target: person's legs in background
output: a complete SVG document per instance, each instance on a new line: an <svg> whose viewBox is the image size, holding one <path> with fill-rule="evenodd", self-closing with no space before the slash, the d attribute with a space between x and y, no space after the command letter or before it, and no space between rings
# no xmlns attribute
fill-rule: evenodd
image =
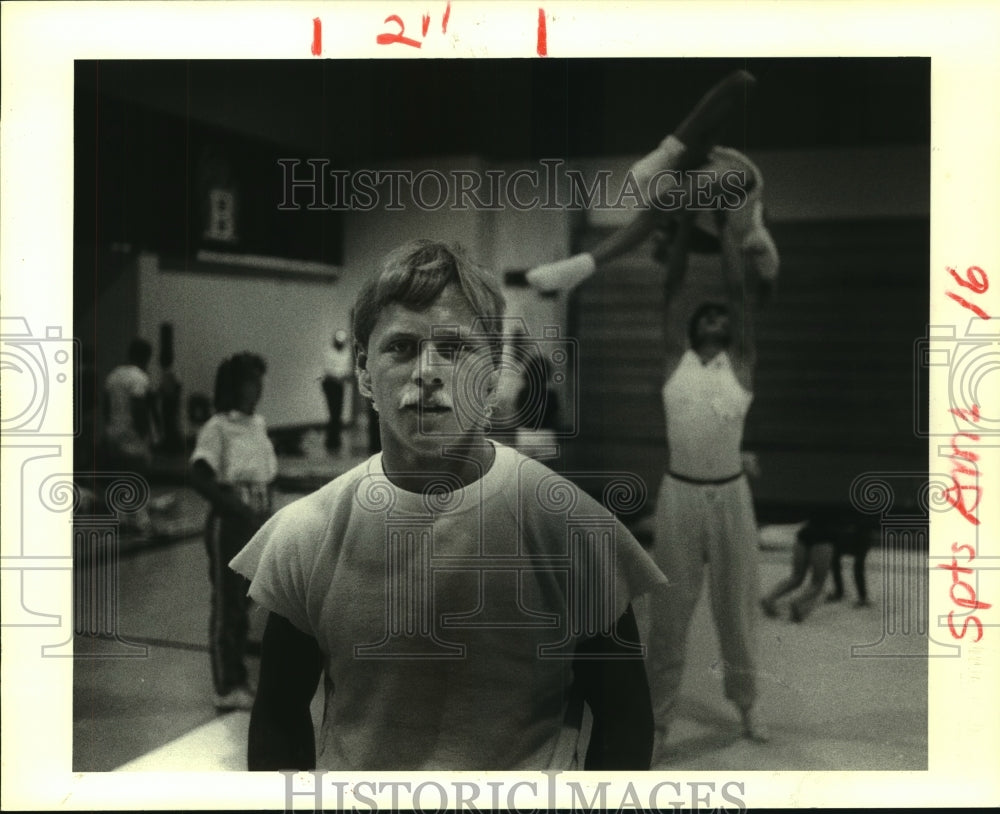
<svg viewBox="0 0 1000 814"><path fill-rule="evenodd" d="M846 595L841 570L841 560L844 555L852 556L853 562L853 578L857 596L854 607L866 607L868 603L866 580L866 557L871 544L873 532L869 525L861 521L846 520L843 526L836 530L831 567L835 587L827 596L827 601L832 602L839 601Z"/></svg>
<svg viewBox="0 0 1000 814"><path fill-rule="evenodd" d="M105 439L99 457L101 470L104 477L99 479L100 488L97 498L103 509L110 509L106 487L113 483L113 476L117 474L137 477L145 481L147 492L150 488L149 479L152 467L152 453L149 445L137 436L118 439ZM144 503L132 511L116 510L121 532L135 535L142 539L152 536L154 531L148 505Z"/></svg>
<svg viewBox="0 0 1000 814"><path fill-rule="evenodd" d="M855 607L865 607L869 605L866 581L866 559L871 543L871 531L863 525L854 537L853 554L853 576L858 598L855 603Z"/></svg>
<svg viewBox="0 0 1000 814"><path fill-rule="evenodd" d="M229 561L242 549L249 537L248 530L238 519L221 516L212 511L207 519L205 540L209 561L209 575L211 586L211 601L209 625L209 644L216 710L251 709L254 696L249 689L245 657L248 629L247 580L228 567Z"/></svg>
<svg viewBox="0 0 1000 814"><path fill-rule="evenodd" d="M702 487L714 510L710 516L707 545L709 556L711 605L719 639L724 671L725 695L740 711L744 736L757 741L768 741L769 733L757 710L757 670L756 609L759 596L759 538L750 491L745 477L721 487Z"/></svg>
<svg viewBox="0 0 1000 814"><path fill-rule="evenodd" d="M337 452L341 449L342 439L342 419L344 388L343 382L331 376L327 376L323 380L322 385L327 404L329 416L326 432L325 445L326 449L331 452Z"/></svg>
<svg viewBox="0 0 1000 814"><path fill-rule="evenodd" d="M841 566L841 560L843 553L841 545L835 545L830 565L830 569L833 579L834 587L832 591L827 594L826 601L830 602L834 602L842 600L844 593L844 587Z"/></svg>
<svg viewBox="0 0 1000 814"><path fill-rule="evenodd" d="M807 546L797 539L793 546L792 567L790 575L778 582L766 596L761 599L761 606L767 616L775 619L779 613L776 603L778 599L797 589L805 579L809 564L809 555Z"/></svg>
<svg viewBox="0 0 1000 814"><path fill-rule="evenodd" d="M809 567L810 579L802 593L791 602L791 619L796 622L802 622L814 609L826 580L834 550L834 543L824 542L817 542L809 546Z"/></svg>
<svg viewBox="0 0 1000 814"><path fill-rule="evenodd" d="M698 600L704 574L705 560L697 508L683 496L691 487L666 476L661 484L656 509L656 524L652 556L670 582L664 589L644 598L644 602L637 606L637 614L646 616L641 621L647 652L646 665L655 723L654 744L651 765L655 767L667 759L666 740L675 715L686 659L687 638L694 610Z"/></svg>

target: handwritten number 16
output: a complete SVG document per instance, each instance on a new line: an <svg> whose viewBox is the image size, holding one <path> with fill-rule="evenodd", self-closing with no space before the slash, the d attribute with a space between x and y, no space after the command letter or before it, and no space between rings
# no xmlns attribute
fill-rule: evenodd
<svg viewBox="0 0 1000 814"><path fill-rule="evenodd" d="M953 267L947 267L948 271L959 285L970 289L976 294L981 294L987 292L989 285L988 278L984 270L977 266L970 266L966 272L966 279L962 279ZM946 291L948 296L983 319L990 319L989 315L981 308L954 292Z"/></svg>

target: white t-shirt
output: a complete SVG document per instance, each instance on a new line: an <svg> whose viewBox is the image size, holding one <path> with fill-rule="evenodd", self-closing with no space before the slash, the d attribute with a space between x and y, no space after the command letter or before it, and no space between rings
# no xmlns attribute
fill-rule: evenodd
<svg viewBox="0 0 1000 814"><path fill-rule="evenodd" d="M426 496L397 489L383 474L381 453L277 513L233 560L230 567L251 579L250 597L316 639L325 659L325 708L316 766L328 770L437 770L568 769L576 766L581 702L572 692L572 657L578 642L609 626L635 597L666 583L666 578L618 519L566 479L508 447L497 445L495 463L481 479L464 487Z"/></svg>
<svg viewBox="0 0 1000 814"><path fill-rule="evenodd" d="M137 366L129 364L116 367L106 378L104 388L108 398L109 410L106 432L108 438L116 440L129 440L137 437L138 433L133 421L132 410L132 399L145 399L150 391L150 379L146 372Z"/></svg>
<svg viewBox="0 0 1000 814"><path fill-rule="evenodd" d="M196 445L191 457L191 463L202 459L212 468L219 483L230 485L239 491L244 502L261 511L266 511L268 499L267 485L273 481L277 474L277 461L273 446L267 434L265 419L259 414L248 415L239 411L234 410L224 414L219 413L212 416L199 431Z"/></svg>
<svg viewBox="0 0 1000 814"><path fill-rule="evenodd" d="M352 349L347 345L339 350L331 346L326 349L324 359L324 371L326 376L342 380L351 379L354 374L354 359Z"/></svg>
<svg viewBox="0 0 1000 814"><path fill-rule="evenodd" d="M728 354L722 351L705 365L693 350L688 348L674 372L665 384L662 393L666 416L666 427L670 458L670 470L683 476L708 479L728 477L742 471L741 448L745 419L753 398L740 384L733 371Z"/></svg>

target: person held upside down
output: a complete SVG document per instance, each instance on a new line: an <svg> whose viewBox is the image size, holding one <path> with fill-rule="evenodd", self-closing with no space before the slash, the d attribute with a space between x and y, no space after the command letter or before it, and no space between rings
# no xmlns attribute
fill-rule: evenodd
<svg viewBox="0 0 1000 814"><path fill-rule="evenodd" d="M653 766L664 759L666 736L675 711L685 660L686 639L707 566L712 609L722 651L725 694L739 708L744 736L764 742L770 736L757 711L757 676L754 625L758 607L757 528L747 476L749 466L741 449L745 419L753 398L753 377L756 360L754 316L776 282L779 263L777 249L763 219L763 175L744 154L728 147L706 146L725 114L753 79L741 71L718 85L677 131L631 169L641 188L658 176L662 183L651 185L653 198L630 223L588 252L528 271L528 282L541 291L572 288L657 230L667 231L664 328L666 346L663 397L669 458L657 499L653 557L672 583L665 591L649 597L644 609L649 630L647 664L656 727ZM705 302L682 314L680 303L696 219L706 218L717 233L725 302ZM667 194L689 201L694 181L680 170L703 169L702 178L739 179L736 208L722 208L735 202L720 193L714 197L723 205L712 214L682 210L665 214Z"/></svg>

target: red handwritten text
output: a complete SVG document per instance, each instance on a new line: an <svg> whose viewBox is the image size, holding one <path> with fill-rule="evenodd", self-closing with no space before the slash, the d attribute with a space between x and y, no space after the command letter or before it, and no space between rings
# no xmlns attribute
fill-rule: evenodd
<svg viewBox="0 0 1000 814"><path fill-rule="evenodd" d="M988 289L989 285L988 278L984 270L977 266L970 266L966 273L966 279L962 279L953 267L947 267L948 271L959 285L971 290L976 294L984 294ZM946 295L974 313L982 319L990 319L989 315L981 308L963 297L951 291L947 291Z"/></svg>
<svg viewBox="0 0 1000 814"><path fill-rule="evenodd" d="M963 438L977 443L980 439L979 434L968 432L957 432L952 437L952 452L950 456L953 462L951 474L952 485L944 491L944 499L973 525L978 527L980 520L975 514L982 497L982 490L978 483L962 483L959 476L964 476L978 479L979 472L977 464L979 457L976 453L960 448L958 439ZM973 405L972 410L952 409L948 412L969 423L978 423L980 419L979 405ZM966 492L973 492L974 498L970 506L966 503Z"/></svg>
<svg viewBox="0 0 1000 814"><path fill-rule="evenodd" d="M401 44L417 48L421 47L423 43L408 37L404 37L405 25L402 20L398 15L390 15L385 19L385 23L394 23L399 26L399 31L394 33L382 33L377 36L376 41L378 45Z"/></svg>
<svg viewBox="0 0 1000 814"><path fill-rule="evenodd" d="M952 600L959 608L976 611L990 608L991 604L980 601L977 597L975 588L969 583L965 581L963 577L974 573L974 568L961 566L954 555L950 564L938 564L938 568L951 571L953 582L949 593ZM981 621L975 614L963 618L961 630L956 629L954 622L954 609L948 613L948 623L950 632L955 639L962 639L967 634L970 623L976 626L977 634L974 641L978 642L983 636L983 626ZM972 545L953 543L951 547L953 555L965 550L968 555L966 562L971 563L975 558L975 552Z"/></svg>
<svg viewBox="0 0 1000 814"><path fill-rule="evenodd" d="M319 17L313 19L313 37L311 49L311 53L315 56L321 55L322 51L322 23Z"/></svg>
<svg viewBox="0 0 1000 814"><path fill-rule="evenodd" d="M398 27L398 31L381 33L377 35L376 40L377 44L382 45L400 44L416 48L422 48L422 41L405 36L405 24L400 16L393 14L385 18L384 23L392 23ZM426 38L430 26L431 16L426 13L421 16L421 37ZM446 6L442 19L442 34L446 33L451 10L449 1Z"/></svg>
<svg viewBox="0 0 1000 814"><path fill-rule="evenodd" d="M967 448L969 442L978 443L980 438L977 425L981 422L980 406L974 403L969 410L952 406L949 413L967 426L956 425L960 430L952 435L950 458L952 462L951 479L952 485L944 491L944 500L974 527L981 525L976 513L983 496L979 481L979 455ZM952 556L950 564L938 564L937 567L951 572L952 582L949 592L950 600L962 612L960 629L955 626L955 609L948 613L948 628L954 639L963 639L972 624L977 629L974 641L979 642L983 635L983 625L979 617L973 613L990 608L992 604L980 601L970 576L975 572L971 564L976 557L975 546L956 542L951 545ZM956 283L976 295L982 295L988 290L989 282L985 271L977 266L969 266L963 278L953 267L947 267L948 272ZM982 319L990 319L989 315L979 306L953 291L946 291L946 295ZM964 551L967 555L965 563L960 565L956 555Z"/></svg>
<svg viewBox="0 0 1000 814"><path fill-rule="evenodd" d="M538 8L538 14L537 35L536 52L539 57L543 57L547 56L547 28L545 12L543 8Z"/></svg>
<svg viewBox="0 0 1000 814"><path fill-rule="evenodd" d="M960 431L952 436L952 485L944 491L945 500L975 527L981 524L976 512L982 497L982 491L975 479L972 483L962 483L959 478L965 476L978 479L979 474L977 454L959 446L958 439L963 438L975 442L979 442L980 434ZM952 543L952 564L938 564L937 567L951 571L953 580L949 593L951 600L960 609L977 611L990 608L991 604L979 600L974 586L963 578L974 573L974 569L968 566L976 557L975 547L967 544L961 545ZM976 643L983 637L983 625L976 615L964 616L960 630L955 627L954 618L955 611L951 610L948 616L948 625L953 638L963 639L972 623L977 628ZM970 410L952 408L949 413L970 425L979 424L981 417L979 406L974 404ZM960 565L954 555L962 551L967 551L966 566ZM970 506L966 501L966 492L970 492L975 496Z"/></svg>

